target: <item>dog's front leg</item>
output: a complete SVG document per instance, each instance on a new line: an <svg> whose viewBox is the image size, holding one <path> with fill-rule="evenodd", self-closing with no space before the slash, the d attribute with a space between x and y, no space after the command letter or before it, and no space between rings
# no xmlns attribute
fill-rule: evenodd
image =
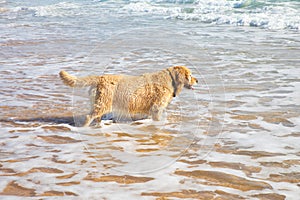
<svg viewBox="0 0 300 200"><path fill-rule="evenodd" d="M160 121L161 119L162 114L164 109L163 107L157 105L153 105L151 108L150 112L152 117L152 120L156 121Z"/></svg>

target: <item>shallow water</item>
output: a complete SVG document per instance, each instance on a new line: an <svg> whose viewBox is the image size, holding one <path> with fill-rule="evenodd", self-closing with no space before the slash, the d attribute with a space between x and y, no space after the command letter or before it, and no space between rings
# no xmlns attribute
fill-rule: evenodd
<svg viewBox="0 0 300 200"><path fill-rule="evenodd" d="M164 199L296 199L300 194L300 149L298 140L300 136L300 98L299 33L296 28L241 26L231 23L204 23L200 20L180 19L183 14L173 17L173 7L203 7L205 2L170 1L170 6L164 1L128 2L93 1L89 3L78 1L74 3L49 1L43 4L12 2L1 2L1 8L0 75L1 138L0 143L0 198L15 199L21 196L44 198L62 196L81 199ZM194 90L185 90L171 102L161 122L153 122L149 119L132 122L113 123L109 120L103 120L102 128L81 128L82 116L89 110L88 89L72 89L62 84L58 77L58 72L63 69L75 75L83 75L109 73L121 73L135 75L158 70L174 65L188 65L200 82ZM217 7L228 10L233 1L210 5L211 11ZM297 2L281 1L296 9ZM242 5L242 13L249 12ZM251 6L256 9L262 4Z"/></svg>

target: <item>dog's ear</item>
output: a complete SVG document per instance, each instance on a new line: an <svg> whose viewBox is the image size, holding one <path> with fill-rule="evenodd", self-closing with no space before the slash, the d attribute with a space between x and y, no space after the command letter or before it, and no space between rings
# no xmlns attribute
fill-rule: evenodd
<svg viewBox="0 0 300 200"><path fill-rule="evenodd" d="M184 86L185 76L185 70L180 66L175 66L170 69L171 71L172 76L174 83L173 81L174 92L173 97L176 97L181 91Z"/></svg>
<svg viewBox="0 0 300 200"><path fill-rule="evenodd" d="M176 66L172 68L174 69L176 76L177 82L183 84L185 81L186 80L188 79L190 73L188 69L186 67L182 66Z"/></svg>

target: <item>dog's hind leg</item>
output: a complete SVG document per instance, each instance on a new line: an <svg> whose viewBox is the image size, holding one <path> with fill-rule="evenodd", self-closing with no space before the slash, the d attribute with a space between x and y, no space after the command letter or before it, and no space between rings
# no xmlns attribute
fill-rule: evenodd
<svg viewBox="0 0 300 200"><path fill-rule="evenodd" d="M111 112L111 105L107 106L107 104L103 102L101 98L98 98L93 106L92 110L90 114L86 116L86 120L84 124L84 127L86 127L90 125L94 120L97 122L97 126L100 127L101 120L103 115L108 113Z"/></svg>
<svg viewBox="0 0 300 200"><path fill-rule="evenodd" d="M99 111L100 110L94 110L91 114L86 116L86 118L85 122L83 126L86 127L87 127L95 120L97 122L97 126L100 127L101 127L100 125L102 116L104 113L104 111L103 110Z"/></svg>
<svg viewBox="0 0 300 200"><path fill-rule="evenodd" d="M103 103L98 103L100 104L94 104L93 109L91 113L92 114L90 114L86 116L86 120L84 124L84 127L86 127L90 125L94 120L97 122L97 126L101 127L100 125L102 116L110 111L108 109Z"/></svg>
<svg viewBox="0 0 300 200"><path fill-rule="evenodd" d="M95 118L95 116L91 115L87 115L86 118L85 122L83 126L83 127L87 127L92 123Z"/></svg>
<svg viewBox="0 0 300 200"><path fill-rule="evenodd" d="M112 111L112 107L113 95L114 87L111 87L115 85L113 85L110 87L103 85L97 85L97 87L92 89L91 91L92 97L92 110L90 114L88 116L87 114L86 120L84 124L85 127L89 126L95 119L97 122L97 126L100 126L101 119L103 115L108 113Z"/></svg>

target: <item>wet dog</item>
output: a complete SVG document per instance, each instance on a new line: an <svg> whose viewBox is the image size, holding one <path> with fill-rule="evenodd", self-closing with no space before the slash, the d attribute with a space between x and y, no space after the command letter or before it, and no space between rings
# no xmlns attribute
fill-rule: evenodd
<svg viewBox="0 0 300 200"><path fill-rule="evenodd" d="M119 115L129 115L134 119L143 116L151 116L153 120L157 121L160 120L163 111L171 101L173 97L176 97L181 92L183 87L189 89L193 89L194 84L198 83L198 80L191 75L191 71L185 66L174 66L157 72L144 74L139 76L117 75L104 75L96 76L76 77L71 75L64 71L59 72L60 77L65 84L71 87L85 87L90 86L94 94L92 109L89 115L86 116L84 126L89 126L96 118L100 124L102 115L113 112Z"/></svg>

